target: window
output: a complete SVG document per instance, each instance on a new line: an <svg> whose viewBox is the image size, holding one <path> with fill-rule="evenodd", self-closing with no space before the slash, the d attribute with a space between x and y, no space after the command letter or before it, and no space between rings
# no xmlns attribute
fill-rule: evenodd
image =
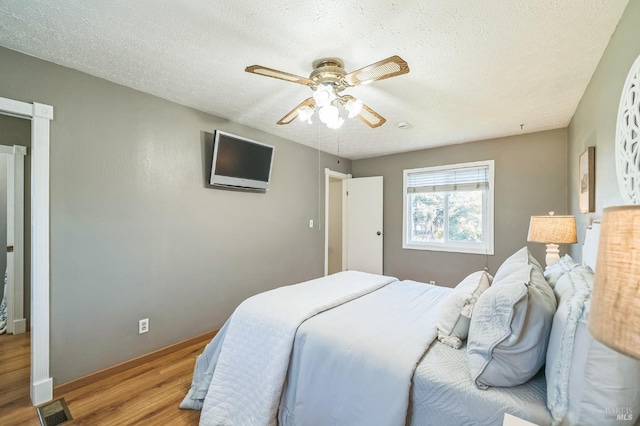
<svg viewBox="0 0 640 426"><path fill-rule="evenodd" d="M476 162L407 170L404 171L403 248L413 249L471 253L494 254L493 239L493 182L494 160Z"/></svg>

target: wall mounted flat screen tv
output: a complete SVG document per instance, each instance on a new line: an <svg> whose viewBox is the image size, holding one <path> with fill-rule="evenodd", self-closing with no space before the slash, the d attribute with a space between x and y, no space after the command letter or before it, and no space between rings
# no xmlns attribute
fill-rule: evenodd
<svg viewBox="0 0 640 426"><path fill-rule="evenodd" d="M210 185L217 186L265 191L269 188L269 184L275 147L232 134L216 129L214 139L214 145Z"/></svg>

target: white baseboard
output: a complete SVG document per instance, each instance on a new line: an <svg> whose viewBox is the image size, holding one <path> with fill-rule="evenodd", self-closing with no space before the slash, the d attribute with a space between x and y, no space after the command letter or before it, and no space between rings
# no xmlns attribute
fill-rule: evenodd
<svg viewBox="0 0 640 426"><path fill-rule="evenodd" d="M14 326L13 330L13 334L22 334L26 332L26 323L27 325L26 319L21 319L19 320L14 320L13 324Z"/></svg>

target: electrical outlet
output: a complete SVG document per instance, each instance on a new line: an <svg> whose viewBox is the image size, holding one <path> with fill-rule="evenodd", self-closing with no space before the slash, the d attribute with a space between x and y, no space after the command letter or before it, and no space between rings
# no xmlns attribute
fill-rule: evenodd
<svg viewBox="0 0 640 426"><path fill-rule="evenodd" d="M433 280L431 280L430 282L429 280L429 284L434 285L436 285L436 282Z"/></svg>
<svg viewBox="0 0 640 426"><path fill-rule="evenodd" d="M139 334L147 333L149 330L149 320L150 319L147 318L139 320Z"/></svg>

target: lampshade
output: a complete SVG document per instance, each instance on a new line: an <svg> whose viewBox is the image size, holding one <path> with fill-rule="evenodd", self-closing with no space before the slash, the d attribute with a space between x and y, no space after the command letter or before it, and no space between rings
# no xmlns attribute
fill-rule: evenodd
<svg viewBox="0 0 640 426"><path fill-rule="evenodd" d="M574 216L555 216L551 211L549 216L531 216L527 241L550 244L572 244L577 243L577 238L575 220Z"/></svg>
<svg viewBox="0 0 640 426"><path fill-rule="evenodd" d="M591 299L591 308L588 327L592 335L599 341L619 352L640 359L640 205L623 206L604 208L603 213L593 289Z"/></svg>

